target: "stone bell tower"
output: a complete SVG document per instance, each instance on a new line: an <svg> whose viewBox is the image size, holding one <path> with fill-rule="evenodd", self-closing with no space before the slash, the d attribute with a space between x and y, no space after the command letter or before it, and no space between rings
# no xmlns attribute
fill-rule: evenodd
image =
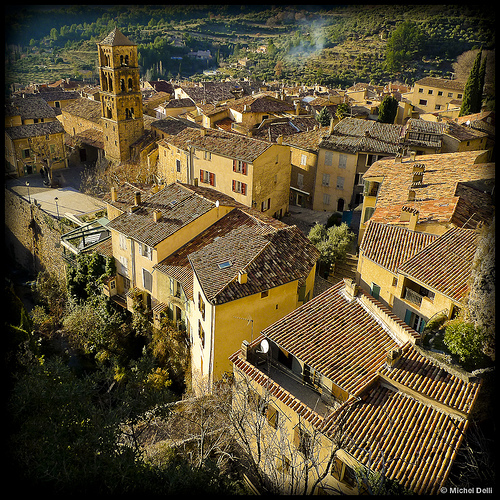
<svg viewBox="0 0 500 500"><path fill-rule="evenodd" d="M131 152L130 147L144 132L143 112L138 62L137 45L131 41L115 27L98 45L99 68L101 89L101 117L105 155L108 160L121 162L128 160Z"/></svg>

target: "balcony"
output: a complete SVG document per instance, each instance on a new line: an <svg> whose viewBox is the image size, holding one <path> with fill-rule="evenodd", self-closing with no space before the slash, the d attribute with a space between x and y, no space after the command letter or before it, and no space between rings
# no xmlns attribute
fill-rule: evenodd
<svg viewBox="0 0 500 500"><path fill-rule="evenodd" d="M404 299L419 307L421 306L423 296L418 293L410 288L406 287L405 290Z"/></svg>
<svg viewBox="0 0 500 500"><path fill-rule="evenodd" d="M272 354L269 358L264 354L259 354L254 351L250 356L250 362L263 373L269 376L273 381L315 412L324 417L340 405L333 398L327 388L323 387L317 387L312 384L305 382L302 375L295 373L277 360L272 358ZM270 351L267 355L271 355Z"/></svg>

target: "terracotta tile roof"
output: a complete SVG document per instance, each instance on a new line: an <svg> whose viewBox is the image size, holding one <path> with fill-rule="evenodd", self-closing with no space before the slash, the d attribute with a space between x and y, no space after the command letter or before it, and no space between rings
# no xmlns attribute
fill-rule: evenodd
<svg viewBox="0 0 500 500"><path fill-rule="evenodd" d="M269 327L262 331L263 335L271 340L284 350L291 353L323 375L350 394L356 394L375 377L377 371L385 361L386 352L398 347L398 343L387 332L373 316L368 313L358 301L348 302L341 292L345 283L340 282L300 307Z"/></svg>
<svg viewBox="0 0 500 500"><path fill-rule="evenodd" d="M17 126L5 128L5 133L13 140L24 138L43 136L53 134L64 133L64 129L59 121L39 123Z"/></svg>
<svg viewBox="0 0 500 500"><path fill-rule="evenodd" d="M96 123L101 124L101 105L100 101L84 98L80 98L75 100L63 108L62 111L63 115L65 113L81 117Z"/></svg>
<svg viewBox="0 0 500 500"><path fill-rule="evenodd" d="M398 144L402 126L376 122L372 120L365 120L354 118L346 117L335 126L331 135L320 142L320 147L337 151L344 151L353 154L360 152L366 152L396 154L398 151Z"/></svg>
<svg viewBox="0 0 500 500"><path fill-rule="evenodd" d="M191 145L197 148L205 150L228 157L251 162L272 146L269 142L223 131L222 130L208 129L199 130L197 129L185 129L174 136L170 135L162 140L167 144L171 144L181 149L187 150L189 140Z"/></svg>
<svg viewBox="0 0 500 500"><path fill-rule="evenodd" d="M251 215L241 208L236 208L181 248L155 266L157 270L180 281L188 296L192 296L193 271L195 273L209 302L219 304L257 293L295 280L304 281L319 256L319 252L313 247L296 227L284 225L277 227ZM240 271L247 272L247 283L241 284L236 280ZM230 262L229 267L220 269L218 265L223 262Z"/></svg>
<svg viewBox="0 0 500 500"><path fill-rule="evenodd" d="M468 420L458 419L401 392L397 392L377 383L363 397L359 402L351 401L352 407L344 406L339 414L341 430L333 424L328 430L328 423L335 422L335 418L325 419L325 431L333 436L341 431L346 444L344 449L360 462L375 472L382 472L387 477L397 481L405 488L421 495L437 494L445 482L468 425Z"/></svg>
<svg viewBox="0 0 500 500"><path fill-rule="evenodd" d="M152 185L146 184L126 182L117 188L117 201L111 201L111 194L108 190L103 196L103 200L116 208L117 208L124 212L131 206L134 205L134 193L138 191L141 193L141 200L144 201L151 195L155 193Z"/></svg>
<svg viewBox="0 0 500 500"><path fill-rule="evenodd" d="M422 396L431 404L439 408L446 408L454 414L465 418L471 411L480 387L480 381L466 381L457 376L451 374L428 360L413 347L408 344L403 347L402 357L399 363L393 368L389 368L384 364L379 371L382 378L410 395Z"/></svg>
<svg viewBox="0 0 500 500"><path fill-rule="evenodd" d="M463 91L465 86L465 82L435 77L424 77L414 83L414 89L417 85L448 89L452 90Z"/></svg>
<svg viewBox="0 0 500 500"><path fill-rule="evenodd" d="M367 225L360 247L363 252L363 256L371 260L395 274L401 265L435 240L439 236L432 234L412 231L403 227L378 223L370 220Z"/></svg>
<svg viewBox="0 0 500 500"><path fill-rule="evenodd" d="M146 200L142 200L137 210L132 212L128 211L123 213L108 224L108 228L113 229L147 245L153 247L214 207L215 203L187 189L178 183L174 183L151 195ZM155 210L161 213L161 220L155 222L152 215Z"/></svg>
<svg viewBox="0 0 500 500"><path fill-rule="evenodd" d="M246 96L228 104L230 108L241 113L251 112L270 113L280 113L290 111L294 111L295 107L290 103L263 93L253 96Z"/></svg>
<svg viewBox="0 0 500 500"><path fill-rule="evenodd" d="M378 192L375 211L372 217L372 221L400 224L399 220L402 206L406 205L419 211L419 222L450 222L455 215L458 202L463 203L461 197L466 198L472 207L476 207L484 213L484 196L480 197L477 190L473 191L461 188L461 183L485 179L495 179L495 165L491 163L475 163L485 151L471 151L469 152L435 154L418 157L415 161L394 162L394 159L380 160L374 163L362 177L366 180L383 177L381 185ZM408 201L408 193L413 181L413 166L417 164L425 164L425 170L421 186L415 188L415 201ZM477 211L473 210L471 214Z"/></svg>
<svg viewBox="0 0 500 500"><path fill-rule="evenodd" d="M465 297L469 289L468 285L474 256L477 246L477 232L471 229L452 228L400 266L399 272L422 283L432 289L458 302Z"/></svg>
<svg viewBox="0 0 500 500"><path fill-rule="evenodd" d="M328 136L328 127L323 127L319 126L316 130L305 131L291 135L287 135L283 137L283 143L291 146L296 147L313 152L319 152L319 144L323 138L323 137Z"/></svg>
<svg viewBox="0 0 500 500"><path fill-rule="evenodd" d="M270 387L270 394L306 418L322 433L335 440L342 436L343 448L360 462L374 471L384 471L388 478L397 480L406 488L420 494L437 493L445 482L468 424L468 419L480 389L480 382L463 380L436 366L422 355L417 348L408 342L401 346L401 359L391 370L385 363L385 353L398 345L380 324L371 325L372 315L364 308L358 308L359 300L349 302L340 294L344 283L339 283L267 328L249 347L255 347L266 337L331 379L345 389L349 388L351 396L342 404L323 418L285 391L275 382L239 355L240 351L230 356L230 360L248 377L264 387ZM359 297L369 298L372 305L384 312L381 304L361 291Z"/></svg>
<svg viewBox="0 0 500 500"><path fill-rule="evenodd" d="M56 117L55 112L40 95L28 94L24 94L25 97L18 96L8 99L6 98L4 112L6 117L17 116L21 116L22 121L28 119L52 118Z"/></svg>

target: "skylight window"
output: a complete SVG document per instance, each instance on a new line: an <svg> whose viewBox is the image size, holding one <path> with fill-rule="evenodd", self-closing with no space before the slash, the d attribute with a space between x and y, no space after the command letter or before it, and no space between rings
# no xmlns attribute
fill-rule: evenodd
<svg viewBox="0 0 500 500"><path fill-rule="evenodd" d="M225 261L223 262L218 264L219 269L224 269L228 268L232 266L232 262L230 261Z"/></svg>

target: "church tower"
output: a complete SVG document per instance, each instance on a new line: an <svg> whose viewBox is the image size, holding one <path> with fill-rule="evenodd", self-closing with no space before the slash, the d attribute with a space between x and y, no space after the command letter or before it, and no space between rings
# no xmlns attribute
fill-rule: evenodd
<svg viewBox="0 0 500 500"><path fill-rule="evenodd" d="M121 162L130 159L130 147L144 132L142 101L138 62L137 45L131 41L115 28L98 45L99 68L101 89L101 119L104 138L104 145L105 155L108 160Z"/></svg>

